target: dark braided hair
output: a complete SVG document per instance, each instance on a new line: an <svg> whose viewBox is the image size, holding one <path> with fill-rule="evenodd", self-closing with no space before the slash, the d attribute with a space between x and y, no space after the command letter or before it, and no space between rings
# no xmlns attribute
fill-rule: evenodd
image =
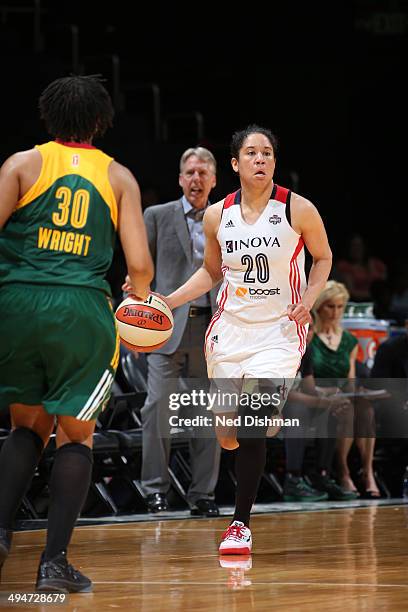
<svg viewBox="0 0 408 612"><path fill-rule="evenodd" d="M244 129L237 131L233 134L230 146L231 157L238 159L240 150L242 147L244 142L249 135L254 133L258 133L263 135L267 137L272 147L274 153L274 157L276 158L278 146L278 142L276 137L269 129L259 126L255 124L251 124Z"/></svg>
<svg viewBox="0 0 408 612"><path fill-rule="evenodd" d="M112 102L108 92L102 84L102 80L99 75L91 75L87 76L73 76L60 78L50 83L42 93L39 99L39 107L41 119L45 121L46 128L49 134L64 141L74 140L80 142L86 141L98 136L102 136L112 124L114 113Z"/></svg>

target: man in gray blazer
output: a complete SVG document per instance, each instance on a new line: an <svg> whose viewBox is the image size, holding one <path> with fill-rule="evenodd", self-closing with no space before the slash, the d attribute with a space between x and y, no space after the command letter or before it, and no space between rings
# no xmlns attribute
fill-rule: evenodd
<svg viewBox="0 0 408 612"><path fill-rule="evenodd" d="M160 406L166 403L168 395L166 381L177 379L181 374L191 378L206 378L206 367L203 350L205 332L216 304L216 290L189 304L184 305L174 310L174 328L172 336L164 346L147 356L148 370L148 395L141 412L143 427L143 448L142 483L150 512L157 512L168 508L166 494L170 486L168 467L170 452L170 440L168 419L161 414ZM204 240L202 220L210 192L216 184L216 162L211 152L202 147L186 149L181 158L179 180L183 195L180 199L147 208L144 215L150 249L155 265L156 274L152 286L154 290L163 295L168 295L185 282L202 264L204 252ZM187 495L192 515L217 516L219 512L214 500L214 489L218 480L220 449L215 437L195 437L190 440L190 456L192 475L192 482Z"/></svg>

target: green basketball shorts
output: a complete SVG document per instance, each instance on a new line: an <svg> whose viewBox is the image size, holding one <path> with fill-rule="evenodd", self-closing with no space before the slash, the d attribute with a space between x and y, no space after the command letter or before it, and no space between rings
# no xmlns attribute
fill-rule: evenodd
<svg viewBox="0 0 408 612"><path fill-rule="evenodd" d="M81 421L95 419L108 401L119 358L119 342L113 312L106 295L101 291L79 287L22 285L14 284L0 288L0 409L14 403L33 405L42 404L49 414L74 416Z"/></svg>

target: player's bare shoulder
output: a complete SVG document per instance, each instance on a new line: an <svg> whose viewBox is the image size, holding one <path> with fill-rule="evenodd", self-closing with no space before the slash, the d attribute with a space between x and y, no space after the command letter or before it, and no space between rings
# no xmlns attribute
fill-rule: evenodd
<svg viewBox="0 0 408 612"><path fill-rule="evenodd" d="M213 204L207 208L204 217L203 222L205 231L210 233L215 236L218 231L221 219L224 200L222 200Z"/></svg>
<svg viewBox="0 0 408 612"><path fill-rule="evenodd" d="M118 183L127 182L131 183L133 182L137 183L136 179L130 170L125 166L113 159L109 166L109 178L112 183Z"/></svg>
<svg viewBox="0 0 408 612"><path fill-rule="evenodd" d="M320 216L316 207L310 200L296 193L292 192L291 197L291 223L292 227L297 233L302 234L305 227L315 219L319 218Z"/></svg>
<svg viewBox="0 0 408 612"><path fill-rule="evenodd" d="M14 182L18 185L18 200L36 183L41 173L42 167L42 156L37 148L31 148L33 149L18 152L9 157L2 165L0 173L1 182L5 181L11 184Z"/></svg>
<svg viewBox="0 0 408 612"><path fill-rule="evenodd" d="M37 148L33 148L31 149L17 152L12 155L6 159L2 166L2 170L8 172L19 172L27 166L31 168L35 171L37 165L39 170L41 170L42 160L41 154Z"/></svg>
<svg viewBox="0 0 408 612"><path fill-rule="evenodd" d="M110 163L108 173L110 182L117 201L119 204L123 194L128 191L136 191L140 197L140 190L136 179L131 171L125 166L114 160Z"/></svg>

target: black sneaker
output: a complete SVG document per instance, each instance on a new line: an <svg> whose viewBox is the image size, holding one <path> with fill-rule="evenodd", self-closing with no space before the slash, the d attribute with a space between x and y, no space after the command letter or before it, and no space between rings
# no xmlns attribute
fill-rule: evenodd
<svg viewBox="0 0 408 612"><path fill-rule="evenodd" d="M167 500L165 494L157 492L158 493L149 494L146 499L147 505L149 512L155 513L163 511L167 511L169 508Z"/></svg>
<svg viewBox="0 0 408 612"><path fill-rule="evenodd" d="M317 490L312 487L301 477L297 477L286 475L283 491L283 497L284 501L293 502L314 502L326 500L328 499L328 493L326 492Z"/></svg>
<svg viewBox="0 0 408 612"><path fill-rule="evenodd" d="M322 491L327 491L330 500L337 501L351 501L357 499L360 495L357 493L352 491L348 491L339 486L336 482L327 475L315 475L312 480L312 485Z"/></svg>
<svg viewBox="0 0 408 612"><path fill-rule="evenodd" d="M12 537L12 530L8 530L0 527L0 578L1 576L1 570L4 563L8 556L10 550Z"/></svg>
<svg viewBox="0 0 408 612"><path fill-rule="evenodd" d="M37 575L36 590L40 592L67 593L92 592L92 582L85 576L68 563L66 556L66 550L62 552L49 561L44 560L44 554L42 555Z"/></svg>

